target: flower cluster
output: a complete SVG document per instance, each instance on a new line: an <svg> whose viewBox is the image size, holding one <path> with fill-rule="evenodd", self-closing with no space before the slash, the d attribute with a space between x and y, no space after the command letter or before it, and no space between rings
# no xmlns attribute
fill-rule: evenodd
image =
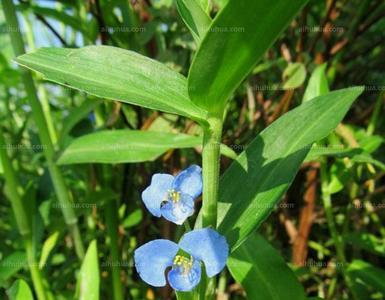
<svg viewBox="0 0 385 300"><path fill-rule="evenodd" d="M149 242L136 249L134 257L136 268L141 278L150 285L157 287L166 286L165 270L171 268L167 275L168 282L176 291L190 291L196 287L200 281L203 264L208 277L212 277L220 273L225 266L228 256L229 249L226 239L212 228L204 228L185 233L178 244L168 240L160 239ZM180 225L190 216L194 213L194 201L202 194L202 172L199 166L193 165L180 173L175 177L168 174L157 174L153 175L150 186L146 188L142 195L143 202L149 211L156 217L163 217L170 221Z"/></svg>

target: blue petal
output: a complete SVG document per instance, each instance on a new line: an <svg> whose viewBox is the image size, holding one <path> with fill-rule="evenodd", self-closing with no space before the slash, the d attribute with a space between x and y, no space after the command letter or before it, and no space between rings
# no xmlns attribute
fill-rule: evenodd
<svg viewBox="0 0 385 300"><path fill-rule="evenodd" d="M200 281L201 277L201 266L199 261L195 260L193 263L192 267L188 274L183 274L183 270L179 267L173 267L173 268L168 274L168 280L171 287L177 291L190 291L194 289L194 287L196 287Z"/></svg>
<svg viewBox="0 0 385 300"><path fill-rule="evenodd" d="M182 193L190 195L194 200L201 195L203 183L202 182L202 170L198 165L193 165L188 168L177 175L173 183L173 188L178 191Z"/></svg>
<svg viewBox="0 0 385 300"><path fill-rule="evenodd" d="M166 286L165 271L168 267L172 266L174 258L176 255L179 249L178 245L171 241L162 239L158 239L147 243L143 245L135 250L134 258L135 264L136 269L142 279L149 284L156 287Z"/></svg>
<svg viewBox="0 0 385 300"><path fill-rule="evenodd" d="M178 202L174 202L170 200L161 207L161 213L163 217L172 222L179 225L183 224L186 219L194 213L194 201L192 197L186 194L180 194L180 198Z"/></svg>
<svg viewBox="0 0 385 300"><path fill-rule="evenodd" d="M184 235L179 243L180 247L195 258L203 261L205 265L207 276L211 277L221 272L224 267L225 267L228 256L229 251L229 247L225 238L213 229L207 228L202 229L190 231Z"/></svg>
<svg viewBox="0 0 385 300"><path fill-rule="evenodd" d="M142 199L147 209L155 216L160 217L161 215L161 209L160 211L162 201L167 200L168 191L172 188L172 184L174 180L174 176L167 174L154 174L152 177L151 183L142 193Z"/></svg>

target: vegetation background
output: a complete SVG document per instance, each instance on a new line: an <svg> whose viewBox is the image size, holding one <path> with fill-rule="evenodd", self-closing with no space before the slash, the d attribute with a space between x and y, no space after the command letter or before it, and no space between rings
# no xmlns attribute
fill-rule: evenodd
<svg viewBox="0 0 385 300"><path fill-rule="evenodd" d="M239 88L228 106L222 141L228 154L221 159L221 170L226 170L235 154L242 152L255 135L288 111L301 104L311 76L324 76L331 90L358 85L366 86L365 91L355 103L344 120L330 136L320 143L301 168L289 190L259 231L285 259L303 285L308 296L326 299L353 299L385 299L385 198L384 93L385 87L385 2L381 0L311 0L279 38ZM32 286L28 262L31 255L36 258L33 268L41 270L57 299L72 299L78 292L82 275L88 267L93 277L90 289L99 289L99 273L77 259L74 242L62 216L63 206L58 202L48 170L50 166L43 154L46 145L39 140L36 126L18 68L13 61L14 55L9 37L9 32L21 30L27 52L46 46L77 48L88 45L109 45L136 51L163 63L186 76L196 47L192 36L183 22L173 0L111 0L23 1L15 1L21 27L15 29L7 23L0 9L0 123L2 139L1 143L16 174L24 199L28 204L28 216L32 221L33 235L30 248L26 248L19 232L10 202L13 191L4 181L4 159L0 172L0 299L29 299L12 297L24 282ZM160 153L150 154L147 162L99 164L71 164L68 160L60 167L66 183L71 191L80 234L85 246L96 240L100 275L100 299L124 299L171 299L176 296L169 287L154 289L142 282L133 267L133 251L139 245L158 237L174 239L183 233L183 229L161 219L154 218L144 209L140 195L151 179L152 174L159 172L176 173L193 163L201 164L201 148L197 142L191 141L184 149L165 149ZM123 129L201 135L201 129L196 123L172 114L162 113L119 102L105 101L78 91L45 81L34 72L34 77L44 114L55 149L54 160L78 137L103 130ZM219 278L218 299L247 299L242 286L234 281L227 270ZM212 0L209 15L215 16L227 0Z"/></svg>

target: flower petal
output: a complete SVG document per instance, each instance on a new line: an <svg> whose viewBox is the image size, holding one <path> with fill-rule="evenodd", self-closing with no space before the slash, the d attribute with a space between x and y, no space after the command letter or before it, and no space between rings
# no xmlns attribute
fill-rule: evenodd
<svg viewBox="0 0 385 300"><path fill-rule="evenodd" d="M166 200L167 195L168 191L172 188L172 184L174 180L174 176L167 174L154 174L152 177L151 183L142 193L142 199L147 209L155 216L160 217L162 212L160 210L162 201Z"/></svg>
<svg viewBox="0 0 385 300"><path fill-rule="evenodd" d="M201 195L203 183L202 182L202 168L196 165L193 165L188 168L177 175L173 183L173 188L178 191L182 193L190 195L194 200Z"/></svg>
<svg viewBox="0 0 385 300"><path fill-rule="evenodd" d="M178 202L169 201L162 206L161 209L161 213L163 217L172 222L179 225L183 224L186 219L194 213L194 201L192 197L186 194L180 194L180 198Z"/></svg>
<svg viewBox="0 0 385 300"><path fill-rule="evenodd" d="M200 281L201 277L201 266L199 261L195 260L189 273L187 274L183 274L183 271L179 268L177 267L172 269L168 274L168 280L171 287L177 291L190 291L194 289L194 287L196 287Z"/></svg>
<svg viewBox="0 0 385 300"><path fill-rule="evenodd" d="M189 232L184 235L179 243L180 248L187 252L195 258L203 261L205 265L207 276L211 277L221 272L224 267L225 267L228 256L229 251L229 247L225 238L213 229L209 228L203 228L205 229L194 230Z"/></svg>
<svg viewBox="0 0 385 300"><path fill-rule="evenodd" d="M171 241L163 239L159 239L147 243L143 245L135 250L134 258L135 264L136 269L142 279L149 284L156 287L166 286L165 271L168 267L172 266L174 258L178 252L179 248L177 244Z"/></svg>

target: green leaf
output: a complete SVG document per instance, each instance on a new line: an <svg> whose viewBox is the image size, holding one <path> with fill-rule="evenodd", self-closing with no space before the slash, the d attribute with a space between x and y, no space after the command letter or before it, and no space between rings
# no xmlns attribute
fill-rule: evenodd
<svg viewBox="0 0 385 300"><path fill-rule="evenodd" d="M198 45L199 45L201 40L205 35L211 23L211 18L207 15L205 11L197 1L198 0L177 0L176 2L178 11L186 25L189 29Z"/></svg>
<svg viewBox="0 0 385 300"><path fill-rule="evenodd" d="M306 69L303 63L290 63L286 68L283 73L284 83L282 88L286 90L291 89L295 89L301 86L305 80L306 78Z"/></svg>
<svg viewBox="0 0 385 300"><path fill-rule="evenodd" d="M229 158L234 160L235 159L238 157L235 151L230 147L224 144L221 144L220 146L220 150L221 154Z"/></svg>
<svg viewBox="0 0 385 300"><path fill-rule="evenodd" d="M365 149L361 148L353 148L325 147L321 147L314 145L311 149L306 158L305 161L313 161L318 159L323 156L331 156L339 158L343 158L345 157L350 158L353 162L358 163L364 163L371 164L375 166L384 171L385 171L385 164L382 162L373 158L370 154L365 152Z"/></svg>
<svg viewBox="0 0 385 300"><path fill-rule="evenodd" d="M326 64L322 64L322 65L317 66L313 72L310 78L303 98L303 102L309 101L310 100L318 96L320 96L325 94L329 92L329 87L327 78L325 72L326 68Z"/></svg>
<svg viewBox="0 0 385 300"><path fill-rule="evenodd" d="M385 239L383 238L379 238L374 235L369 233L355 232L351 232L345 235L344 236L344 241L348 243L350 243L357 247L365 250L371 253L382 256L385 256Z"/></svg>
<svg viewBox="0 0 385 300"><path fill-rule="evenodd" d="M252 70L254 66L274 42L302 7L306 4L307 0L277 0L273 1L267 0L252 1L240 0L230 0L213 21L209 30L205 36L193 61L190 71L188 80L190 97L196 104L213 113L221 115L227 100L242 81Z"/></svg>
<svg viewBox="0 0 385 300"><path fill-rule="evenodd" d="M247 237L253 231L267 218L291 183L310 149L310 145L328 135L338 124L342 119L355 99L362 93L363 88L351 88L333 92L304 103L281 117L258 135L232 165L226 171L220 181L220 185L218 209L218 230L227 237L229 243L233 249L240 245Z"/></svg>
<svg viewBox="0 0 385 300"><path fill-rule="evenodd" d="M355 260L348 266L347 270L356 280L358 279L362 281L375 289L385 295L385 270L379 268L372 265L371 264L361 260Z"/></svg>
<svg viewBox="0 0 385 300"><path fill-rule="evenodd" d="M45 267L47 260L51 252L55 246L59 237L59 231L56 231L47 238L44 243L42 249L42 251L39 263L39 268L42 269Z"/></svg>
<svg viewBox="0 0 385 300"><path fill-rule="evenodd" d="M78 300L99 300L99 286L100 280L99 273L98 256L97 245L94 239L89 246L81 267L78 280Z"/></svg>
<svg viewBox="0 0 385 300"><path fill-rule="evenodd" d="M33 295L28 285L24 280L20 279L16 281L15 281L11 287L7 290L7 294L9 298L9 300L34 300Z"/></svg>
<svg viewBox="0 0 385 300"><path fill-rule="evenodd" d="M324 156L330 156L343 158L344 157L354 157L354 156L363 152L363 149L359 148L348 148L340 147L326 146L313 145L306 158L305 161L313 161L318 159Z"/></svg>
<svg viewBox="0 0 385 300"><path fill-rule="evenodd" d="M274 67L278 66L283 68L286 64L285 58L281 57L274 60L268 60L264 62L262 62L256 66L255 67L252 72L253 75L260 74L258 73L264 72Z"/></svg>
<svg viewBox="0 0 385 300"><path fill-rule="evenodd" d="M131 213L126 217L122 223L123 227L127 229L128 228L135 226L141 222L143 218L143 214L141 209L137 209Z"/></svg>
<svg viewBox="0 0 385 300"><path fill-rule="evenodd" d="M335 161L337 162L334 162L330 169L330 181L328 185L327 189L330 194L334 194L337 193L343 189L351 178L351 173L344 163L340 161Z"/></svg>
<svg viewBox="0 0 385 300"><path fill-rule="evenodd" d="M4 281L10 278L14 275L21 269L27 266L27 261L26 254L23 252L13 252L13 253L6 257L0 261L0 281Z"/></svg>
<svg viewBox="0 0 385 300"><path fill-rule="evenodd" d="M112 131L102 131L83 136L74 140L64 151L58 161L59 164L90 163L121 163L150 161L154 160L168 150L175 148L187 148L194 147L201 144L201 137L182 134L163 133L147 131L127 130L114 130Z"/></svg>
<svg viewBox="0 0 385 300"><path fill-rule="evenodd" d="M124 102L148 108L182 115L197 120L205 120L206 113L189 100L186 78L162 64L156 61L131 51L108 46L90 46L79 49L42 48L32 53L20 56L15 60L18 64L41 73L45 79L89 93L98 97Z"/></svg>
<svg viewBox="0 0 385 300"><path fill-rule="evenodd" d="M385 171L385 164L382 162L373 158L370 154L366 153L362 153L360 154L355 155L352 157L352 161L360 163L367 163L372 164L377 167L383 171Z"/></svg>
<svg viewBox="0 0 385 300"><path fill-rule="evenodd" d="M227 265L230 272L236 281L240 283L245 290L248 299L259 300L290 300L294 299L298 300L305 299L305 295L304 290L294 274L276 250L260 235L252 235L247 238L247 240L230 255Z"/></svg>

